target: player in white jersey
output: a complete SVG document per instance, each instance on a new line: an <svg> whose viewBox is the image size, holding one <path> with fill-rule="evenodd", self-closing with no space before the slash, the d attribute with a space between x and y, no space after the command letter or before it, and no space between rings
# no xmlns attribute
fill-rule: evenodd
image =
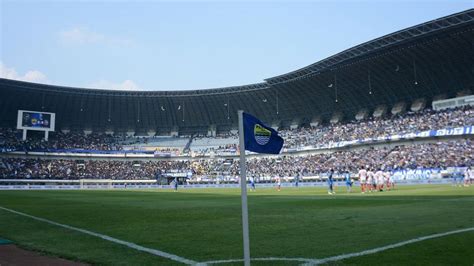
<svg viewBox="0 0 474 266"><path fill-rule="evenodd" d="M387 190L391 190L392 186L392 184L391 175L389 171L385 171L384 174L385 181Z"/></svg>
<svg viewBox="0 0 474 266"><path fill-rule="evenodd" d="M374 188L373 183L374 185L374 172L369 168L367 172L367 177L366 186L368 191L371 192L372 192Z"/></svg>
<svg viewBox="0 0 474 266"><path fill-rule="evenodd" d="M466 168L465 172L464 173L464 186L469 186L472 182L474 178L474 171L473 167L469 167L471 168Z"/></svg>
<svg viewBox="0 0 474 266"><path fill-rule="evenodd" d="M358 174L361 187L362 194L363 193L365 193L366 189L367 174L367 170L363 169L365 168L363 167L359 170Z"/></svg>
<svg viewBox="0 0 474 266"><path fill-rule="evenodd" d="M384 176L382 171L380 168L375 174L376 189L379 191L383 191L384 180Z"/></svg>
<svg viewBox="0 0 474 266"><path fill-rule="evenodd" d="M281 189L281 178L277 175L275 178L275 182L277 186L277 191L280 191Z"/></svg>
<svg viewBox="0 0 474 266"><path fill-rule="evenodd" d="M468 175L470 179L470 183L471 185L474 181L474 166L471 166L469 170L468 171Z"/></svg>

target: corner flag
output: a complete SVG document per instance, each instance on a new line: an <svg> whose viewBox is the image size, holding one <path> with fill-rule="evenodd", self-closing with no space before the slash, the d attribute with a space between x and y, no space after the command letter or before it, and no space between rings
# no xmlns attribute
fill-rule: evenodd
<svg viewBox="0 0 474 266"><path fill-rule="evenodd" d="M284 141L279 135L277 131L265 125L259 120L251 115L243 112L243 121L245 145L245 149L251 151L258 153L275 154L279 154L282 148Z"/></svg>
<svg viewBox="0 0 474 266"><path fill-rule="evenodd" d="M243 240L244 262L244 266L250 266L250 254L249 231L248 217L247 194L246 161L245 154L245 150L247 150L259 153L279 154L283 144L283 140L275 130L265 125L259 120L251 115L245 113L241 110L238 111L239 131L240 168L241 202L242 200L242 226Z"/></svg>

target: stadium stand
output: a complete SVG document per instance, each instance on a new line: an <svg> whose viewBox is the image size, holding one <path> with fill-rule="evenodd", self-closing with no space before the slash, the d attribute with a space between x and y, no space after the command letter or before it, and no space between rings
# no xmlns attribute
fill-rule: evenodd
<svg viewBox="0 0 474 266"><path fill-rule="evenodd" d="M359 139L374 138L390 135L412 133L428 130L460 127L474 125L474 107L469 105L462 107L435 112L431 109L426 109L419 112L409 112L402 115L397 115L384 119L371 117L361 121L354 121L326 126L320 126L313 128L305 128L298 130L287 130L282 132L282 136L286 139L285 143L286 147L291 148L311 146L317 147L331 142L348 141Z"/></svg>
<svg viewBox="0 0 474 266"><path fill-rule="evenodd" d="M269 180L276 176L287 177L293 177L299 174L306 176L317 176L326 173L330 168L338 172L348 171L354 175L362 167L367 167L375 170L380 169L393 172L408 169L446 169L450 167L469 167L474 166L474 141L462 139L440 142L408 145L391 147L371 148L298 156L264 157L253 158L248 160L248 174L260 180ZM61 160L10 158L3 158L0 173L0 178L73 179L91 178L96 179L153 179L161 174L192 171L195 179L215 175L234 177L238 175L238 160L231 160L227 168L223 169L218 168L225 165L223 159L214 160L210 159L183 160L123 161L97 160Z"/></svg>
<svg viewBox="0 0 474 266"><path fill-rule="evenodd" d="M370 117L364 120L344 122L313 127L282 130L280 133L285 140L285 148L309 147L319 147L331 142L349 141L358 139L375 138L383 136L399 134L414 133L426 130L440 129L461 127L474 125L474 106L470 105L451 109L437 111L426 109L419 112L411 112L383 118L376 118ZM27 150L32 151L36 150L59 149L65 150L75 149L115 151L124 150L167 149L183 150L189 140L189 136L179 137L130 137L101 134L91 134L65 133L57 132L53 134L49 141L45 141L41 138L30 138L25 141L21 141L21 132L10 128L0 130L0 148L7 149ZM221 153L237 153L238 137L230 133L226 135L213 137L199 136L193 138L190 149L198 154Z"/></svg>

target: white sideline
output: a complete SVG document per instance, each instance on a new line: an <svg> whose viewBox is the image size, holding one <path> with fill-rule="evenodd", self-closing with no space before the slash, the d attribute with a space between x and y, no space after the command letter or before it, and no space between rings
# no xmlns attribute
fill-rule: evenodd
<svg viewBox="0 0 474 266"><path fill-rule="evenodd" d="M418 242L426 240L445 236L455 234L471 231L474 231L474 226L469 228L462 229L441 233L420 237L405 241L381 247L354 253L340 255L321 259L299 258L278 258L274 257L262 258L252 258L251 261L295 261L306 262L301 265L317 265L322 264L333 261L337 261L354 257L368 255L376 253L390 249L399 247ZM203 262L203 265L208 264L217 264L238 262L242 262L242 259L230 259L226 260L219 260L209 261Z"/></svg>
<svg viewBox="0 0 474 266"><path fill-rule="evenodd" d="M190 265L194 265L198 263L188 259L172 254L158 250L145 247L133 243L118 239L105 235L79 228L59 223L49 220L24 213L10 209L0 206L0 209L9 212L26 217L39 221L54 225L65 228L70 230L77 231L82 233L100 238L108 241L128 247L136 250L149 253L158 256L179 262Z"/></svg>

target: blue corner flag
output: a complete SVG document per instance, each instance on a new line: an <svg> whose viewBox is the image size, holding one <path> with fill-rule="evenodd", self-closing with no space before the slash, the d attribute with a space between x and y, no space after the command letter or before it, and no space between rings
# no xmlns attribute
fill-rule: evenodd
<svg viewBox="0 0 474 266"><path fill-rule="evenodd" d="M251 115L243 112L243 122L245 145L245 149L251 151L258 153L275 154L279 154L282 148L284 141L278 134L278 132L271 128L265 125L259 120Z"/></svg>

